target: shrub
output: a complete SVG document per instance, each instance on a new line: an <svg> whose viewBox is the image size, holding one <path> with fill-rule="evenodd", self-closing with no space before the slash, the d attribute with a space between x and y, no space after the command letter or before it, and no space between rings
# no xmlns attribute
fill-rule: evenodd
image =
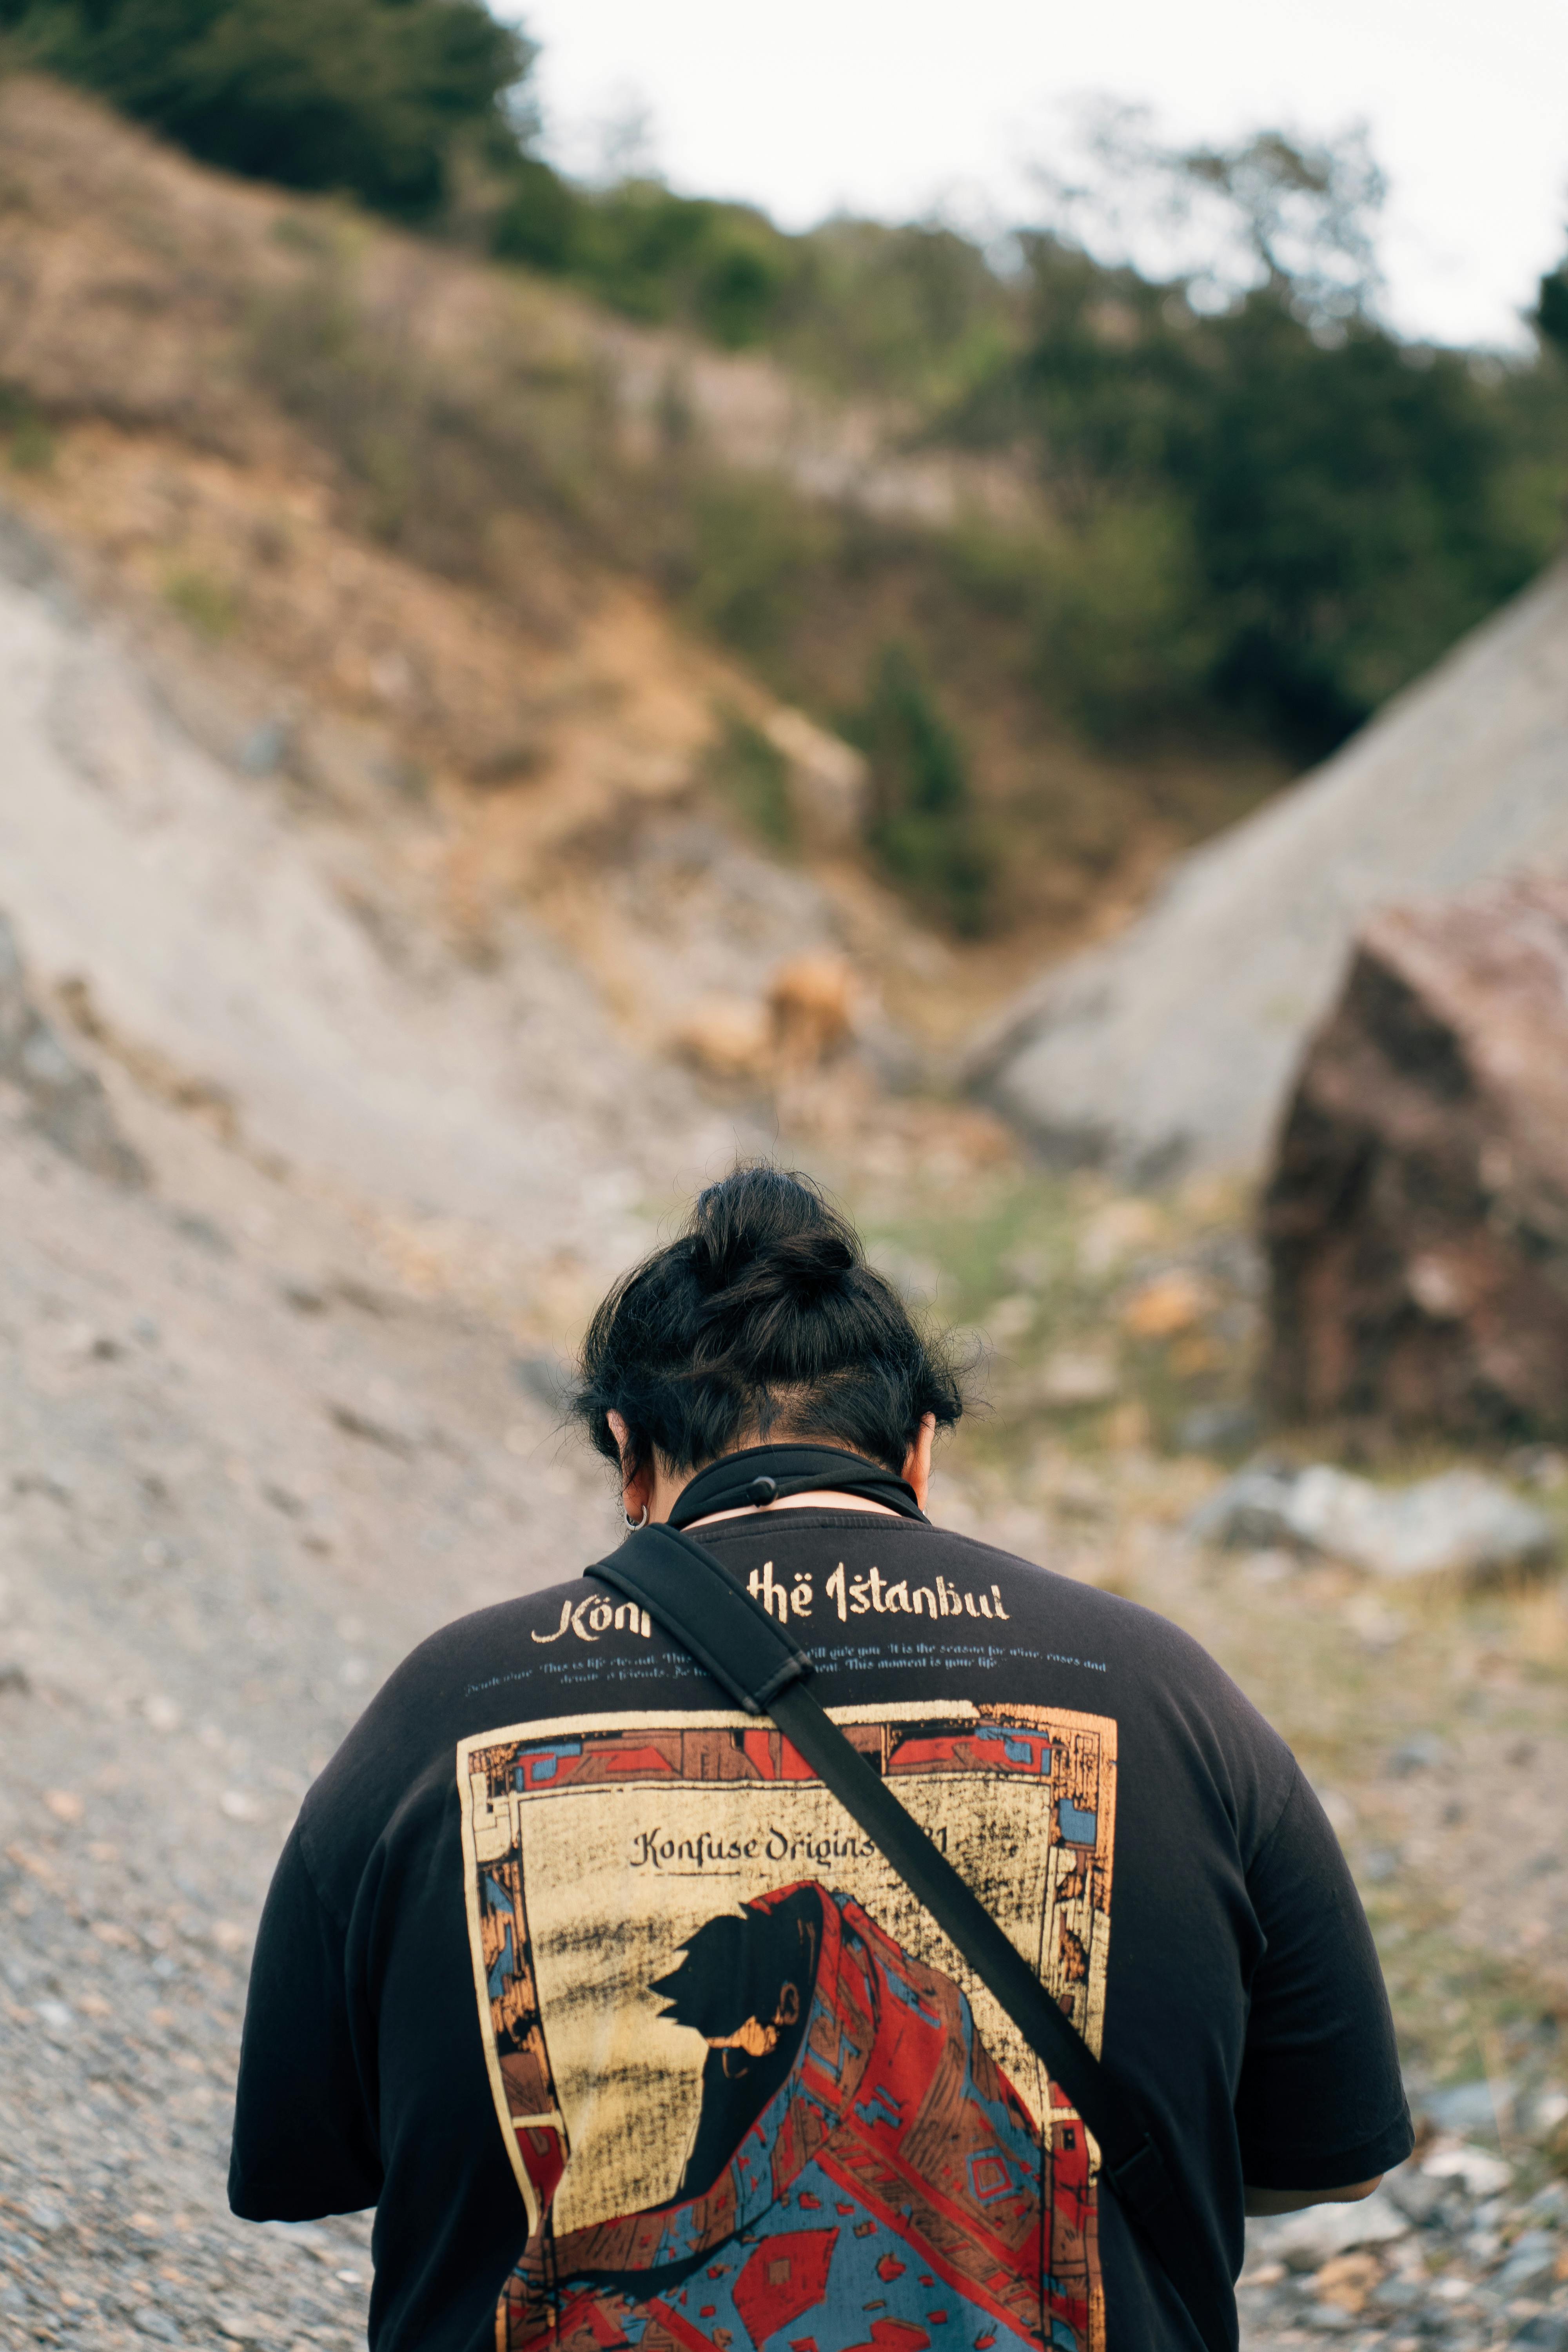
<svg viewBox="0 0 1568 2352"><path fill-rule="evenodd" d="M671 562L672 580L697 625L771 667L786 653L797 625L832 565L838 535L832 515L806 504L785 485L765 477L730 475L696 469L681 486L673 525L680 545Z"/></svg>
<svg viewBox="0 0 1568 2352"><path fill-rule="evenodd" d="M953 403L1012 359L1017 344L1018 289L995 271L980 247L954 230L933 222L897 226L837 218L793 241L792 267L784 278L774 306L769 338L786 360L848 394L873 392L915 399L929 413Z"/></svg>
<svg viewBox="0 0 1568 2352"><path fill-rule="evenodd" d="M26 394L0 379L0 436L5 440L7 463L17 473L46 473L52 468L56 452L55 437L48 425Z"/></svg>
<svg viewBox="0 0 1568 2352"><path fill-rule="evenodd" d="M604 191L574 190L537 161L526 160L517 167L510 199L497 220L492 244L497 256L563 275L628 316L652 322L673 321L697 329L729 348L742 347L760 340L773 324L779 299L795 269L794 243L748 207L679 196L655 180L630 180Z"/></svg>
<svg viewBox="0 0 1568 2352"><path fill-rule="evenodd" d="M508 178L508 193L494 222L491 242L496 257L548 272L562 272L569 267L574 248L582 211L581 199L557 173L537 159L521 157Z"/></svg>
<svg viewBox="0 0 1568 2352"><path fill-rule="evenodd" d="M233 585L207 572L187 568L175 572L164 583L165 601L200 635L216 644L231 635L239 618L239 602Z"/></svg>
<svg viewBox="0 0 1568 2352"><path fill-rule="evenodd" d="M704 762L707 778L750 827L774 848L787 851L796 846L797 828L788 784L788 762L770 739L731 709L720 711L720 732Z"/></svg>
<svg viewBox="0 0 1568 2352"><path fill-rule="evenodd" d="M331 250L291 288L259 306L252 324L250 355L257 377L336 453L357 493L362 521L376 535L429 568L458 577L490 576L497 526L510 511L531 510L595 533L610 528L616 503L611 418L590 373L536 357L521 329L509 339L502 319L489 343L456 364L424 349L407 310L373 309L363 298L350 257Z"/></svg>
<svg viewBox="0 0 1568 2352"><path fill-rule="evenodd" d="M991 910L994 868L973 807L965 760L957 737L940 714L909 652L900 646L884 646L863 705L843 723L841 732L866 753L870 770L868 840L890 877L968 937L984 930Z"/></svg>

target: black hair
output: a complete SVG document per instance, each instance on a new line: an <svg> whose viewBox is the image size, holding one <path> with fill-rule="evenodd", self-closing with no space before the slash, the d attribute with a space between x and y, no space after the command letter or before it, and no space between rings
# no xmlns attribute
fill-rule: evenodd
<svg viewBox="0 0 1568 2352"><path fill-rule="evenodd" d="M798 1990L801 2017L809 2005L821 1936L822 1895L810 1885L771 1905L746 1905L739 1915L721 1915L704 1921L688 1938L675 1968L651 1983L651 1990L664 1996L668 2004L661 2015L710 2039L732 2035L752 2018L767 2026L776 2020L785 1987L793 1982Z"/></svg>
<svg viewBox="0 0 1568 2352"><path fill-rule="evenodd" d="M764 1163L742 1165L700 1194L684 1232L618 1281L595 1314L585 1339L574 1409L598 1451L616 1465L622 1459L606 1415L615 1410L628 1425L631 1470L642 1469L654 1453L676 1472L693 1472L742 1444L788 1437L837 1444L900 1473L925 1413L951 1427L964 1410L961 1387L946 1342L920 1331L892 1285L868 1265L858 1234L808 1178Z"/></svg>

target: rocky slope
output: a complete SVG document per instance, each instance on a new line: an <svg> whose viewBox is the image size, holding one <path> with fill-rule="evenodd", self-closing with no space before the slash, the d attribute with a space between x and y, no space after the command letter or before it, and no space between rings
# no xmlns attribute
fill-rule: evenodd
<svg viewBox="0 0 1568 2352"><path fill-rule="evenodd" d="M248 776L195 740L108 621L79 604L42 546L14 530L0 546L0 688L9 716L0 792L0 862L9 908L27 957L108 1058L266 1159L269 1156L412 1223L455 1218L523 1249L538 1264L602 1232L613 1254L628 1240L624 1211L731 1146L736 1124L705 1107L679 1068L661 1070L657 1114L635 1055L616 1032L593 985L521 908L481 962L462 949L426 877L443 845L438 822L382 782L371 822L352 823L329 801L301 807L283 777Z"/></svg>
<svg viewBox="0 0 1568 2352"><path fill-rule="evenodd" d="M1142 1181L1196 1167L1256 1167L1261 1160L1301 1046L1338 993L1358 917L1381 902L1452 892L1489 876L1568 865L1568 571L1559 568L1527 591L1386 709L1320 771L1179 864L1147 913L1115 942L1050 971L972 1045L966 1068L973 1086L1049 1151L1070 1160L1100 1160Z"/></svg>

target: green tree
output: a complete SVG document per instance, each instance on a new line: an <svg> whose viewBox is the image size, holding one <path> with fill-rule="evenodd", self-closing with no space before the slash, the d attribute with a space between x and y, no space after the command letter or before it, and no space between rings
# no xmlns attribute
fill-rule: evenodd
<svg viewBox="0 0 1568 2352"><path fill-rule="evenodd" d="M1078 543L1084 579L1103 577L1108 516L1123 519L1112 543L1133 593L1131 636L1146 646L1142 688L1097 698L1132 720L1178 715L1195 686L1300 756L1320 757L1526 578L1552 550L1552 500L1520 493L1525 472L1536 488L1549 469L1521 436L1521 409L1510 372L1403 343L1366 312L1375 277L1368 218L1380 193L1375 170L1360 147L1344 162L1263 133L1233 153L1163 158L1159 169L1177 172L1239 214L1237 250L1249 257L1216 309L1215 272L1200 304L1190 281L1154 284L1128 268L1109 270L1049 234L1026 239L1033 320L1027 349L953 420L973 437L1026 435ZM1180 559L1196 626L1184 626L1131 567L1140 514ZM1099 670L1097 625L1085 646L1088 680ZM1058 590L1073 585L1069 563L1057 565Z"/></svg>
<svg viewBox="0 0 1568 2352"><path fill-rule="evenodd" d="M415 222L438 215L448 193L451 155L465 142L496 166L515 161L524 123L515 98L533 62L533 45L490 16L481 0L0 0L0 28L11 32L17 53L90 88L204 159L236 172L300 188L347 190L379 209Z"/></svg>
<svg viewBox="0 0 1568 2352"><path fill-rule="evenodd" d="M739 348L759 341L773 324L779 296L795 266L792 243L759 213L742 205L678 195L657 179L635 178L596 192L569 189L557 179L552 198L539 177L546 167L534 164L532 180L519 180L517 195L496 226L497 254L559 271L630 317L689 325L727 347Z"/></svg>
<svg viewBox="0 0 1568 2352"><path fill-rule="evenodd" d="M1272 293L1259 293L1207 329L1204 341L1215 356L1203 397L1187 402L1171 434L1169 473L1189 498L1198 561L1225 626L1214 681L1224 698L1310 755L1329 749L1527 578L1546 551L1513 526L1502 509L1502 483L1510 457L1507 416L1461 354L1413 352L1363 320L1328 342L1315 338Z"/></svg>

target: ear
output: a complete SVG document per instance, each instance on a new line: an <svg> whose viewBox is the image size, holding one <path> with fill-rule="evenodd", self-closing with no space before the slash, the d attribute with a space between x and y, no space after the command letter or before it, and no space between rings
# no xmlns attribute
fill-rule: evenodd
<svg viewBox="0 0 1568 2352"><path fill-rule="evenodd" d="M627 1468L631 1454L629 1426L620 1412L611 1410L606 1412L606 1420L620 1454L622 1465L623 1506L628 1518L636 1522L651 1507L656 1477L655 1466L651 1461L637 1471Z"/></svg>
<svg viewBox="0 0 1568 2352"><path fill-rule="evenodd" d="M906 1456L902 1475L914 1492L918 1506L923 1511L927 1504L931 1467L932 1450L937 1419L932 1412L922 1416L917 1435Z"/></svg>

